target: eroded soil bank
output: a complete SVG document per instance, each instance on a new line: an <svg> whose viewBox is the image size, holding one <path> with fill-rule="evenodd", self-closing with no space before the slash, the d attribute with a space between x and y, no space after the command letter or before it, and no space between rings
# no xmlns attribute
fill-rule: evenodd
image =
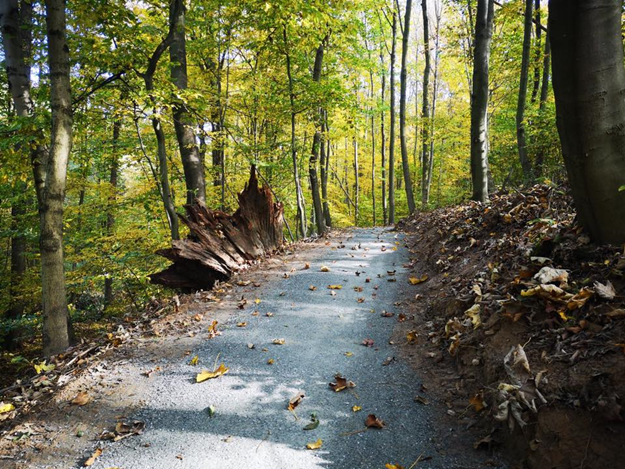
<svg viewBox="0 0 625 469"><path fill-rule="evenodd" d="M582 468L621 467L625 411L622 407L625 394L625 256L622 246L594 246L576 222L571 200L563 188L537 186L526 192L494 196L490 206L474 203L417 215L401 222L397 228L408 233L407 242L411 255L412 289L408 294L407 312L415 318L402 324L398 336L414 331L421 347L410 352L413 364L429 377L429 385L436 388L452 415L465 425L482 428L483 438L475 441L476 450L501 445L517 467L573 469ZM448 370L456 370L450 379Z"/></svg>

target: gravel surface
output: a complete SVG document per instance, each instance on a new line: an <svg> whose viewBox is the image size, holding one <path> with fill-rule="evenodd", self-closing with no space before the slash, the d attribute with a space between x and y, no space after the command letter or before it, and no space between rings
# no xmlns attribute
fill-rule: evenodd
<svg viewBox="0 0 625 469"><path fill-rule="evenodd" d="M309 269L302 269L303 262L295 263L287 278L278 279L253 292L261 301L257 305L251 295L245 308L233 313L221 336L203 342L184 360L177 357L159 364L162 371L154 375L154 389L140 412L132 417L145 422L147 427L142 435L107 444L92 468L253 468L257 469L384 468L387 463L399 464L408 469L419 456L432 458L417 463L416 468L476 468L485 466L486 455L470 451L461 458L444 447L452 442L441 437L451 430L442 426L433 406L424 406L413 401L421 384L414 371L397 358L387 366L381 365L389 357L399 356L398 345L388 344L398 313L394 305L407 278L401 264L407 260L406 249L399 245L401 235L379 229L359 230L340 248L333 242L321 259L311 258ZM223 362L230 370L221 377L197 384L194 378L198 372ZM336 393L328 386L337 372L356 383L356 388ZM374 414L386 422L386 428L362 431L367 414ZM306 396L293 413L287 410L288 401L302 390ZM303 431L313 412L321 420L318 429ZM305 445L320 439L324 442L319 450L307 450ZM199 366L193 366L188 363L195 354L199 356ZM381 317L382 310L397 313L393 318ZM389 271L396 271L397 282L389 282ZM363 339L373 339L373 347L362 346ZM341 290L330 290L327 285L343 285ZM284 345L272 344L274 339L284 339ZM321 266L327 266L331 271L322 273ZM362 410L354 413L352 406L360 406ZM247 327L236 327L246 321Z"/></svg>

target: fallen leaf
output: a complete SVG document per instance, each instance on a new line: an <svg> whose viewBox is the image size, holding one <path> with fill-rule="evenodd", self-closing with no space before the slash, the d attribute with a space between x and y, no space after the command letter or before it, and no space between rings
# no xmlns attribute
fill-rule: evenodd
<svg viewBox="0 0 625 469"><path fill-rule="evenodd" d="M267 360L267 364L269 365L273 365L274 363L274 359L271 359L271 358Z"/></svg>
<svg viewBox="0 0 625 469"><path fill-rule="evenodd" d="M388 463L386 465L385 463L385 468L388 469L404 469L404 467L400 465Z"/></svg>
<svg viewBox="0 0 625 469"><path fill-rule="evenodd" d="M254 301L257 305L261 303L261 300L258 298L257 297Z"/></svg>
<svg viewBox="0 0 625 469"><path fill-rule="evenodd" d="M362 345L369 347L372 347L374 345L374 341L371 339L364 339L361 344Z"/></svg>
<svg viewBox="0 0 625 469"><path fill-rule="evenodd" d="M473 325L474 329L477 329L481 324L481 318L480 314L481 308L479 304L474 304L472 307L465 311L464 315L470 318Z"/></svg>
<svg viewBox="0 0 625 469"><path fill-rule="evenodd" d="M342 285L328 285L328 289L334 290L338 290L342 289Z"/></svg>
<svg viewBox="0 0 625 469"><path fill-rule="evenodd" d="M190 360L189 364L193 366L197 365L199 361L199 357L196 355Z"/></svg>
<svg viewBox="0 0 625 469"><path fill-rule="evenodd" d="M237 285L240 286L247 286L251 284L251 281L247 281L239 280L238 282L237 280Z"/></svg>
<svg viewBox="0 0 625 469"><path fill-rule="evenodd" d="M294 411L295 409L301 402L304 399L305 395L303 392L299 392L297 395L290 399L287 408L290 411Z"/></svg>
<svg viewBox="0 0 625 469"><path fill-rule="evenodd" d="M334 383L329 383L329 385L335 392L339 392L342 391L346 389L355 387L355 383L351 381L349 381L345 378L339 374L338 374L334 377L336 382Z"/></svg>
<svg viewBox="0 0 625 469"><path fill-rule="evenodd" d="M248 343L247 346L248 349L255 349L255 344L251 343Z"/></svg>
<svg viewBox="0 0 625 469"><path fill-rule="evenodd" d="M358 299L357 297L357 302L360 303L364 303L365 299L364 297L359 297Z"/></svg>
<svg viewBox="0 0 625 469"><path fill-rule="evenodd" d="M381 315L383 317L393 317L394 315L394 313L385 311L383 311Z"/></svg>
<svg viewBox="0 0 625 469"><path fill-rule="evenodd" d="M331 270L326 266L321 266L320 271L323 272L328 272Z"/></svg>
<svg viewBox="0 0 625 469"><path fill-rule="evenodd" d="M304 268L303 266L303 270L305 270L310 269L310 265L309 263L305 263Z"/></svg>
<svg viewBox="0 0 625 469"><path fill-rule="evenodd" d="M92 455L92 456L85 461L84 466L88 467L93 465L98 457L100 457L103 452L102 448L97 448Z"/></svg>
<svg viewBox="0 0 625 469"><path fill-rule="evenodd" d="M400 313L398 316L398 322L402 322L406 321L407 317L404 313Z"/></svg>
<svg viewBox="0 0 625 469"><path fill-rule="evenodd" d="M354 287L354 291L357 292L362 292L363 290L363 288L361 287Z"/></svg>
<svg viewBox="0 0 625 469"><path fill-rule="evenodd" d="M247 322L240 322L235 326L240 327L245 327L247 326Z"/></svg>
<svg viewBox="0 0 625 469"><path fill-rule="evenodd" d="M362 407L355 405L352 407L352 411L354 412L358 412L362 410Z"/></svg>
<svg viewBox="0 0 625 469"><path fill-rule="evenodd" d="M211 405L207 409L208 414L210 418L213 418L216 413L216 411L215 407Z"/></svg>
<svg viewBox="0 0 625 469"><path fill-rule="evenodd" d="M428 280L428 275L424 274L419 278L415 277L411 277L408 279L410 284L415 285L417 285L424 282Z"/></svg>
<svg viewBox="0 0 625 469"><path fill-rule="evenodd" d="M567 307L570 311L583 307L586 303L594 294L593 290L586 288L582 288L579 292L572 297L567 303Z"/></svg>
<svg viewBox="0 0 625 469"><path fill-rule="evenodd" d="M472 405L476 412L480 412L482 410L486 407L486 403L484 402L484 398L483 393L478 393L473 396L473 397L469 399L469 403Z"/></svg>
<svg viewBox="0 0 625 469"><path fill-rule="evenodd" d="M625 317L625 309L619 308L620 309L615 309L611 311L606 313L605 315L611 318L620 318Z"/></svg>
<svg viewBox="0 0 625 469"><path fill-rule="evenodd" d="M302 429L308 431L316 429L319 425L319 421L316 414L312 413L310 418L311 422Z"/></svg>
<svg viewBox="0 0 625 469"><path fill-rule="evenodd" d="M407 342L408 343L417 343L418 335L417 331L413 330L411 331L409 331L406 336Z"/></svg>
<svg viewBox="0 0 625 469"><path fill-rule="evenodd" d="M270 312L265 313L265 316L268 317L273 317L274 315L274 313Z"/></svg>
<svg viewBox="0 0 625 469"><path fill-rule="evenodd" d="M0 414L9 412L15 409L14 405L10 403L4 404L5 403L0 403Z"/></svg>
<svg viewBox="0 0 625 469"><path fill-rule="evenodd" d="M417 394L414 398L414 401L419 403L423 405L428 405L429 403L429 402L425 397L418 395Z"/></svg>
<svg viewBox="0 0 625 469"><path fill-rule="evenodd" d="M317 289L317 287L313 285L310 285L309 288L310 291L316 291Z"/></svg>
<svg viewBox="0 0 625 469"><path fill-rule="evenodd" d="M71 404L79 406L83 406L90 402L91 400L90 395L89 397L88 393L83 391L84 392L80 392L72 399Z"/></svg>
<svg viewBox="0 0 625 469"><path fill-rule="evenodd" d="M285 344L285 339L283 338L279 338L281 339L273 339L272 343L276 345L281 345Z"/></svg>
<svg viewBox="0 0 625 469"><path fill-rule="evenodd" d="M616 295L615 288L609 280L605 285L597 281L593 284L596 294L601 298L609 301L614 299Z"/></svg>
<svg viewBox="0 0 625 469"><path fill-rule="evenodd" d="M376 428L381 429L385 427L385 422L380 419L373 414L369 414L366 419L365 422L365 426L368 428Z"/></svg>
<svg viewBox="0 0 625 469"><path fill-rule="evenodd" d="M197 374L196 379L196 383L200 383L210 379L213 379L225 374L230 370L226 367L222 362L218 368L212 371L205 370Z"/></svg>
<svg viewBox="0 0 625 469"><path fill-rule="evenodd" d="M387 366L395 360L395 357L388 357L382 364L383 366Z"/></svg>
<svg viewBox="0 0 625 469"><path fill-rule="evenodd" d="M194 315L193 318L195 321L200 322L203 318L203 314L199 313L198 313Z"/></svg>
<svg viewBox="0 0 625 469"><path fill-rule="evenodd" d="M33 364L35 370L37 374L39 374L54 370L56 365L52 364L47 364L45 360L44 362L43 362L39 364Z"/></svg>
<svg viewBox="0 0 625 469"><path fill-rule="evenodd" d="M315 442L306 444L306 448L310 450L315 450L321 448L323 443L322 439L319 439Z"/></svg>
<svg viewBox="0 0 625 469"><path fill-rule="evenodd" d="M345 356L350 357L354 356L353 355L353 352L348 352L350 351L346 352L345 351Z"/></svg>

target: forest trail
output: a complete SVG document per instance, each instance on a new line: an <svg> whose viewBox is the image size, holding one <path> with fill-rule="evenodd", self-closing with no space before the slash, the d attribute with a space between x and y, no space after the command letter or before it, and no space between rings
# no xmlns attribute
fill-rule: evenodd
<svg viewBox="0 0 625 469"><path fill-rule="evenodd" d="M402 361L400 348L412 345L389 343L400 310L394 304L400 300L408 278L402 265L408 257L400 234L381 229L359 229L342 242L333 240L311 254L285 264L281 273L252 293L243 309L230 308L222 334L210 340L196 338L190 354L172 356L158 361L158 370L148 378L133 378L149 387L136 395L142 397L138 410L125 414L129 419L146 422L143 434L115 442L96 442L104 450L92 468L236 468L307 469L331 467L336 469L381 468L390 463L415 468L476 468L496 465L486 454L473 451L470 441L450 427L443 406L418 404L413 398L424 391L417 373ZM230 369L225 375L196 384L196 374L222 362ZM356 384L354 388L335 393L329 386L337 372ZM364 428L369 413L386 422L385 429ZM302 391L306 396L293 412L287 410L288 401ZM320 421L318 428L304 431L314 412ZM65 467L78 461L52 461L43 467ZM318 450L306 450L306 445L319 439L324 443ZM93 445L82 452L86 457L96 449ZM197 354L199 362L196 367L188 363ZM382 317L383 310L396 313L393 317ZM328 285L341 285L342 289L330 290ZM363 340L373 340L373 346L363 345ZM285 339L282 345L272 343L276 339ZM389 365L382 365L389 357L393 357ZM145 360L135 366L146 367ZM363 409L354 413L353 405Z"/></svg>

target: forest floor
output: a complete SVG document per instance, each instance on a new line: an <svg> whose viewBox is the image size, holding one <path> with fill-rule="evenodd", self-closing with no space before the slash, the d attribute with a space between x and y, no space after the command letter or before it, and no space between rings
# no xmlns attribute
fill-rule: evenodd
<svg viewBox="0 0 625 469"><path fill-rule="evenodd" d="M297 245L212 291L175 297L176 311L136 329L128 325L110 336L108 349L96 356L73 354L83 366L67 383L24 415L17 415L0 437L0 466L10 468L60 468L90 466L94 468L228 467L239 468L452 468L507 467L488 447L473 448L486 435L458 424L458 414L450 408L439 382L452 387L459 377L451 367L442 367L429 373L412 367L420 355L421 333L405 326L415 322L409 311L416 287L408 281L412 275L402 233L380 229L362 229L333 233L328 238ZM216 376L198 384L196 375L217 370ZM332 389L331 382L346 389Z"/></svg>

